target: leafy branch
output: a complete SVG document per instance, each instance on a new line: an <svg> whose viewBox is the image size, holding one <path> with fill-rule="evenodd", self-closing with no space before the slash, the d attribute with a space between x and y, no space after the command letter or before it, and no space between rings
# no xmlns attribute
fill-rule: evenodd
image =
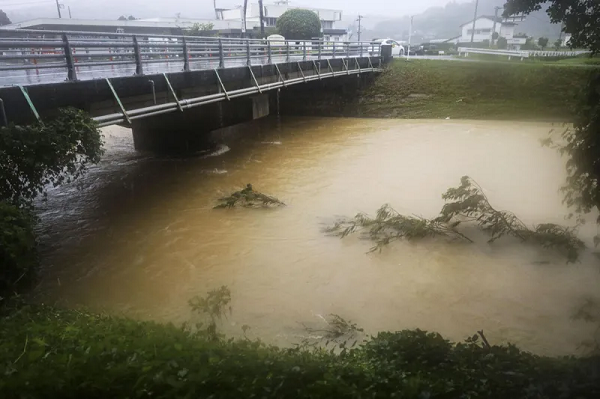
<svg viewBox="0 0 600 399"><path fill-rule="evenodd" d="M213 209L222 208L233 208L234 206L253 207L260 207L283 206L286 204L274 197L263 194L253 189L252 184L247 184L246 188L242 190L233 193L227 197L219 198L220 204L216 205Z"/></svg>
<svg viewBox="0 0 600 399"><path fill-rule="evenodd" d="M325 232L342 237L343 238L361 229L376 245L370 248L370 252L381 251L382 247L395 240L404 239L410 240L438 236L447 236L472 242L470 239L455 229L456 225L445 223L436 219L432 220L414 216L406 216L399 213L386 203L377 212L374 219L363 213L357 214L353 219L341 220L337 222L332 226L325 229Z"/></svg>
<svg viewBox="0 0 600 399"><path fill-rule="evenodd" d="M462 176L460 186L448 189L441 197L446 201L438 217L431 219L402 215L386 204L380 207L374 219L361 212L352 219L342 220L325 229L325 232L342 237L359 231L375 243L370 252L378 250L393 241L400 239L412 240L438 236L443 236L473 242L470 238L456 229L462 224L473 223L491 236L487 242L491 243L504 236L512 236L524 242L533 242L546 248L556 248L566 256L569 263L578 260L580 250L584 249L585 245L576 235L576 228L569 228L550 223L539 224L530 229L513 213L495 209L477 182L467 176Z"/></svg>

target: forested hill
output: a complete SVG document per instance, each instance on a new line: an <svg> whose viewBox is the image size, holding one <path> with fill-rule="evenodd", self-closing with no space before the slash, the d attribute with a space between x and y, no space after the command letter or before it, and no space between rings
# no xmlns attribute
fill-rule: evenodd
<svg viewBox="0 0 600 399"><path fill-rule="evenodd" d="M433 7L420 14L414 16L414 43L431 39L451 38L460 35L460 25L473 19L475 1L464 3L449 2L445 7ZM516 29L516 34L521 32L536 37L544 36L554 40L559 37L560 25L551 24L547 13L543 10L530 14L525 21L519 23ZM404 16L379 22L374 28L365 32L365 38L371 38L390 37L401 40L407 40L410 23L410 16ZM506 0L480 0L479 4L478 15L494 15L494 6L503 6Z"/></svg>

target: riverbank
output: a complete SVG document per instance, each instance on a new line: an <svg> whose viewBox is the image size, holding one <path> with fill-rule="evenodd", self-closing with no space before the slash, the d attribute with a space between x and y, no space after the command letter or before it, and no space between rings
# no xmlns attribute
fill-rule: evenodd
<svg viewBox="0 0 600 399"><path fill-rule="evenodd" d="M397 59L363 94L358 108L360 116L409 119L433 118L543 121L571 121L580 91L585 86L590 73L595 67L572 66L567 63L546 64L538 63L453 61L435 60L411 60Z"/></svg>
<svg viewBox="0 0 600 399"><path fill-rule="evenodd" d="M249 340L211 340L204 334L172 326L40 306L25 306L4 316L0 325L0 396L4 398L108 398L135 397L172 398L176 397L221 398L259 397L266 398L388 398L392 397L415 398L437 397L452 398L474 397L497 398L559 397L596 398L600 395L600 381L597 377L598 359L551 358L535 356L511 346L491 346L477 334L461 344L450 343L439 335L418 330L380 333L351 348L352 342L324 349L280 349Z"/></svg>

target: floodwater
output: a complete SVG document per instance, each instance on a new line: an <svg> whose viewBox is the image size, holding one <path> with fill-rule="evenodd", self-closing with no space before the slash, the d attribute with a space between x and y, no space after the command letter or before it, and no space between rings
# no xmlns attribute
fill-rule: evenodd
<svg viewBox="0 0 600 399"><path fill-rule="evenodd" d="M512 342L535 353L555 355L581 353L580 344L592 338L596 325L571 318L587 300L600 300L599 259L588 249L580 263L570 264L556 253L506 239L488 245L483 234L472 244L449 242L442 239L392 243L380 253L366 254L371 244L356 237L340 238L327 236L320 230L339 216L351 216L361 211L373 214L385 202L402 213L434 217L444 205L440 195L449 187L458 186L462 175L474 177L497 208L514 211L527 224L550 222L568 224L559 189L564 179L564 161L555 152L538 144L551 128L550 124L478 121L419 121L319 118L267 119L245 125L225 138L215 151L185 158L155 157L134 152L130 130L114 126L104 130L108 150L104 160L77 184L51 191L49 201L40 207L44 267L36 296L42 300L152 320L180 322L196 320L187 303L190 298L226 284L232 292L232 312L222 324L226 334L241 335L241 325L250 325L249 337L284 345L299 342L305 333L301 324L318 325L321 315L338 314L371 332L417 328L436 331L453 340L462 340L482 328L491 343ZM288 203L286 207L274 209L212 209L217 198L249 184ZM591 249L596 223L588 223L579 232Z"/></svg>

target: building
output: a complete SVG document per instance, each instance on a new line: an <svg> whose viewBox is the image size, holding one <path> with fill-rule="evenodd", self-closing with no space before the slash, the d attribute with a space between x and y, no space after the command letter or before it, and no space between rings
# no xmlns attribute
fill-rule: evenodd
<svg viewBox="0 0 600 399"><path fill-rule="evenodd" d="M474 43L482 43L486 41L492 43L494 31L498 36L507 39L507 45L509 49L519 50L521 45L525 44L526 38L515 36L514 31L517 24L515 17L508 20L500 17L490 16L479 16L475 21L474 33L473 30L473 20L465 23L460 26L461 30L461 35L459 39L459 43L471 43L471 38Z"/></svg>
<svg viewBox="0 0 600 399"><path fill-rule="evenodd" d="M310 7L306 7L290 6L287 0L282 0L272 4L263 4L263 11L264 25L266 28L275 27L278 19L282 14L291 9L307 9L316 13L319 17L321 21L323 39L326 41L348 41L348 33L347 29L336 26L341 23L342 17L342 10L323 9ZM242 6L231 9L216 9L219 20L235 22L239 22L240 26L243 25L244 15ZM258 3L248 3L245 16L247 29L255 29L260 26L260 8Z"/></svg>
<svg viewBox="0 0 600 399"><path fill-rule="evenodd" d="M52 18L41 18L13 24L1 26L0 32L8 30L22 29L66 31L96 32L158 35L181 35L196 24L213 24L213 30L209 32L213 34L217 33L223 37L240 37L242 33L241 25L233 21L215 20L186 19L170 18L159 18L132 20L111 20Z"/></svg>

